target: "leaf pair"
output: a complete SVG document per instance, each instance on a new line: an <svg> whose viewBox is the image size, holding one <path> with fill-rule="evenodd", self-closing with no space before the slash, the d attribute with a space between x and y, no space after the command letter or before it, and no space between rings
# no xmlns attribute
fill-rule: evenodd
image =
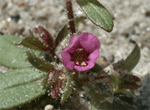
<svg viewBox="0 0 150 110"><path fill-rule="evenodd" d="M42 28L44 27L39 26L38 28L34 28L34 33L39 35L39 38L35 37L34 36L32 32L30 31L29 31L31 35L31 37L27 37L22 40L19 44L15 44L18 45L22 45L28 48L36 50L45 51L50 53L50 55L51 53L53 58L51 59L54 59L55 55L55 50L56 48L63 39L68 35L69 31L68 24L66 24L58 34L56 39L55 40L54 42L51 35L46 29ZM75 23L77 24L87 18L83 17L79 17L75 19ZM41 39L44 41L39 40ZM58 58L57 60L59 61Z"/></svg>
<svg viewBox="0 0 150 110"><path fill-rule="evenodd" d="M0 42L1 40L0 47L0 63L5 66L9 68L13 68L15 70L10 70L10 71L3 74L0 74L0 101L1 101L0 105L0 109L10 109L17 106L27 103L30 101L35 99L40 96L45 94L45 88L44 90L40 84L40 81L38 81L47 75L47 73L36 70L34 68L30 68L33 66L28 62L26 60L26 55L25 57L26 52L24 51L25 47L19 47L15 45L17 43L21 41L22 39L17 36L9 35L2 35L4 36L0 36Z"/></svg>

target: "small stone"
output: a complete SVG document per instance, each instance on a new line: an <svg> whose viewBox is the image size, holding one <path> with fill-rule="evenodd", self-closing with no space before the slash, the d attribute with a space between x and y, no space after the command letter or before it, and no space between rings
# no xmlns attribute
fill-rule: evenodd
<svg viewBox="0 0 150 110"><path fill-rule="evenodd" d="M146 17L150 17L150 11L147 11L145 14Z"/></svg>
<svg viewBox="0 0 150 110"><path fill-rule="evenodd" d="M49 104L50 105L46 105L44 109L45 110L54 110L54 107L53 106Z"/></svg>
<svg viewBox="0 0 150 110"><path fill-rule="evenodd" d="M18 15L11 16L11 19L15 20L16 22L20 19L20 15L16 14Z"/></svg>
<svg viewBox="0 0 150 110"><path fill-rule="evenodd" d="M20 7L24 6L25 5L25 1L19 1L17 5Z"/></svg>
<svg viewBox="0 0 150 110"><path fill-rule="evenodd" d="M98 64L103 68L107 67L109 64L108 60L104 57L102 56L98 58L96 62Z"/></svg>
<svg viewBox="0 0 150 110"><path fill-rule="evenodd" d="M2 0L0 3L0 8L2 9L6 8L7 4L8 3L4 0Z"/></svg>

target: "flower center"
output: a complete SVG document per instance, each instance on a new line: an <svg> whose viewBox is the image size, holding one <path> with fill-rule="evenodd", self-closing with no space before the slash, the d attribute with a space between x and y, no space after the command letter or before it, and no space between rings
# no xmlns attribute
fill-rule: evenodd
<svg viewBox="0 0 150 110"><path fill-rule="evenodd" d="M75 65L80 66L84 66L88 65L87 62L89 60L88 57L90 53L87 53L83 48L80 48L76 49L76 51L72 53L70 53L71 57L71 61L74 61Z"/></svg>

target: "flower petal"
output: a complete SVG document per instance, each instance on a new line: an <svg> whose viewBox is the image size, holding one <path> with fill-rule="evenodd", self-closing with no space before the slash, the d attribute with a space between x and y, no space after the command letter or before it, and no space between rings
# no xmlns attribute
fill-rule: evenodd
<svg viewBox="0 0 150 110"><path fill-rule="evenodd" d="M69 42L70 46L68 47L66 47L66 51L69 53L73 53L80 45L79 40L79 36L75 35L74 35L72 39L69 40Z"/></svg>
<svg viewBox="0 0 150 110"><path fill-rule="evenodd" d="M69 53L65 51L67 50L66 49L61 52L62 60L63 63L65 67L67 67L69 69L73 69L75 64L73 64L75 63L71 61L71 57Z"/></svg>
<svg viewBox="0 0 150 110"><path fill-rule="evenodd" d="M78 71L85 71L91 68L88 67L90 66L75 66L74 68Z"/></svg>
<svg viewBox="0 0 150 110"><path fill-rule="evenodd" d="M96 62L96 60L97 60L99 56L99 51L97 50L99 49L95 50L88 56L89 61Z"/></svg>
<svg viewBox="0 0 150 110"><path fill-rule="evenodd" d="M79 40L79 36L78 35L74 35L69 41L70 46L71 45L75 42L78 42Z"/></svg>
<svg viewBox="0 0 150 110"><path fill-rule="evenodd" d="M85 50L86 51L89 53L93 52L95 50L100 48L100 43L97 37L92 34L88 33L84 33L80 34L79 38L80 44Z"/></svg>

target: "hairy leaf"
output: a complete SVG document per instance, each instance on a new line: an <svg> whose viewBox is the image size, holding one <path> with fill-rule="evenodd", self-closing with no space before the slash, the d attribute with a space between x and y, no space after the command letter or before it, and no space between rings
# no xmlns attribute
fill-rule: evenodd
<svg viewBox="0 0 150 110"><path fill-rule="evenodd" d="M77 2L80 6L89 19L96 25L101 27L107 31L109 32L112 31L113 27L113 17L107 9L101 4L96 0L76 0Z"/></svg>
<svg viewBox="0 0 150 110"><path fill-rule="evenodd" d="M52 48L53 46L53 40L52 36L46 29L41 26L40 26L36 28L34 28L34 33L38 34L40 38L42 38L45 44L49 46L49 48Z"/></svg>
<svg viewBox="0 0 150 110"><path fill-rule="evenodd" d="M0 98L1 96L0 100L1 104L0 102L0 109L12 109L14 107L19 106L23 104L27 103L45 94L46 90L42 89L42 86L41 86L39 81L36 81L34 82L22 85L16 86L9 88L4 89L0 89L1 90L0 93Z"/></svg>
<svg viewBox="0 0 150 110"><path fill-rule="evenodd" d="M0 103L0 109L10 109L14 107L19 106L23 104L27 103L39 97L44 94L45 94L45 91L40 84L40 81L36 81L44 77L47 73L39 73L39 71L32 68L27 68L25 69L18 69L12 70L3 74L0 75Z"/></svg>
<svg viewBox="0 0 150 110"><path fill-rule="evenodd" d="M65 101L65 100L69 98L72 92L72 90L71 79L69 75L67 75L67 80L66 87L62 95L61 99L61 103L62 105Z"/></svg>
<svg viewBox="0 0 150 110"><path fill-rule="evenodd" d="M87 18L82 16L80 17L75 18L75 24L77 25L81 22Z"/></svg>
<svg viewBox="0 0 150 110"><path fill-rule="evenodd" d="M30 82L32 82L36 80L40 79L45 76L47 75L47 73L38 71L38 70L31 68L26 68L22 69L18 69L12 70L0 75L0 89L4 89L13 87L18 86L22 84L26 84Z"/></svg>
<svg viewBox="0 0 150 110"><path fill-rule="evenodd" d="M140 78L137 77L137 76L130 74L126 74L119 80L121 80L121 84L119 86L120 89L128 89L135 90L141 87L142 85Z"/></svg>
<svg viewBox="0 0 150 110"><path fill-rule="evenodd" d="M18 36L10 35L2 35L4 36L0 36L0 63L5 66L9 68L20 68L31 67L31 64L28 62L26 62L25 52L22 48L18 47L15 45L14 44L19 42L21 40Z"/></svg>
<svg viewBox="0 0 150 110"><path fill-rule="evenodd" d="M54 66L51 64L47 62L42 59L39 58L29 51L27 51L27 54L28 58L27 58L30 63L36 68L40 70L45 72L49 72L54 70Z"/></svg>
<svg viewBox="0 0 150 110"><path fill-rule="evenodd" d="M57 37L54 44L54 48L56 49L56 48L63 39L68 35L69 31L69 28L68 30L67 25L65 25L62 29L57 36Z"/></svg>
<svg viewBox="0 0 150 110"><path fill-rule="evenodd" d="M139 61L140 57L140 49L138 45L136 44L134 49L133 50L127 58L124 63L126 64L120 67L122 70L128 70L129 72L136 66Z"/></svg>
<svg viewBox="0 0 150 110"><path fill-rule="evenodd" d="M61 94L60 90L61 90L62 85L62 81L59 79L57 79L57 80L52 87L52 97L55 98L60 96Z"/></svg>
<svg viewBox="0 0 150 110"><path fill-rule="evenodd" d="M34 37L27 37L25 38L18 44L15 45L22 45L28 48L33 49L37 49L43 51L47 51L49 48L43 44L40 40Z"/></svg>
<svg viewBox="0 0 150 110"><path fill-rule="evenodd" d="M114 92L118 90L118 86L120 82L120 78L118 73L113 73L115 74L110 75L110 80L114 87L113 86L113 90Z"/></svg>

